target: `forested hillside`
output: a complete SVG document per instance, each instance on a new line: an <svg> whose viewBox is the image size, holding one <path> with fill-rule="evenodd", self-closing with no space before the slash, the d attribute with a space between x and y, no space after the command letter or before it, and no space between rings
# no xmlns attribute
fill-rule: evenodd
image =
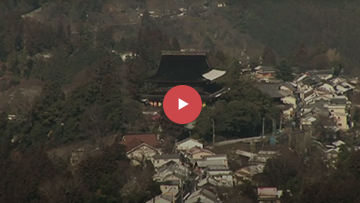
<svg viewBox="0 0 360 203"><path fill-rule="evenodd" d="M240 0L228 0L228 9L232 24L236 28L267 45L274 49L279 56L284 57L288 57L296 53L301 45L305 45L308 49L320 47L329 48L338 50L340 54L346 62L345 72L360 74L358 54L359 48L355 45L360 43L359 38L357 35L360 31L357 25L360 19L359 10L360 12L360 2L355 0L335 1L318 1L304 0L274 1L270 0L262 1Z"/></svg>
<svg viewBox="0 0 360 203"><path fill-rule="evenodd" d="M128 133L157 132L160 125L166 151L171 149L175 140L187 137L190 133L184 126L173 124L164 114L155 122L144 117L138 95L152 88L143 84L142 79L156 72L161 50L179 50L183 48L194 48L208 51L210 64L216 68L229 71L222 82L232 90L212 106L205 107L191 135L205 142L212 141L212 118L216 123L215 132L221 140L260 135L263 117L266 121L266 131L270 132L272 120L279 117L279 110L270 98L255 88L252 80L241 78L239 61L244 59L251 63L251 67L259 65L259 55L268 65L277 65L284 70L294 64L305 69L345 68L345 72L359 74L357 54L360 48L356 46L360 38L356 36L357 26L360 16L357 12L360 5L357 1L344 1L333 3L326 1L311 2L307 0L272 1L228 0L226 7L218 8L216 0L207 2L184 0L180 5L161 0L130 0L0 0L0 177L0 202L122 202L133 203L144 202L159 193L151 178L153 171L151 164L145 164L140 167L131 167L123 148L117 144L119 136ZM75 166L71 165L69 155L82 142L90 143L95 151ZM183 7L187 9L186 17L173 18L168 16L164 18L154 17L149 11L160 11L165 13L172 9L178 10ZM133 53L134 58L123 60L121 55L126 52ZM312 192L307 190L303 193L311 193L303 198L308 200L313 198ZM294 181L295 175L291 173L288 181ZM319 192L323 184L318 184L315 189ZM15 119L8 119L8 115L15 115ZM285 58L287 63L278 63Z"/></svg>

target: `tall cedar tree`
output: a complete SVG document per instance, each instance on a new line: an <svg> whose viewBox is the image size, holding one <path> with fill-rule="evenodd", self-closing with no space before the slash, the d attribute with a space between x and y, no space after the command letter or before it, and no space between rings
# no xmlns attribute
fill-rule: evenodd
<svg viewBox="0 0 360 203"><path fill-rule="evenodd" d="M295 64L301 66L306 66L306 62L307 63L309 59L309 55L307 50L306 49L305 45L303 45L305 44L301 45L298 51L295 56Z"/></svg>
<svg viewBox="0 0 360 203"><path fill-rule="evenodd" d="M206 36L202 43L202 46L205 50L212 51L215 49L216 45L211 39L210 37Z"/></svg>
<svg viewBox="0 0 360 203"><path fill-rule="evenodd" d="M276 58L274 53L272 49L268 46L267 45L264 49L264 50L262 54L263 64L266 65L276 65Z"/></svg>
<svg viewBox="0 0 360 203"><path fill-rule="evenodd" d="M283 60L275 67L276 74L276 78L285 81L292 81L294 78L291 67L287 64L287 62Z"/></svg>
<svg viewBox="0 0 360 203"><path fill-rule="evenodd" d="M180 45L180 44L177 38L172 38L171 41L171 50L178 51L180 51L181 50Z"/></svg>

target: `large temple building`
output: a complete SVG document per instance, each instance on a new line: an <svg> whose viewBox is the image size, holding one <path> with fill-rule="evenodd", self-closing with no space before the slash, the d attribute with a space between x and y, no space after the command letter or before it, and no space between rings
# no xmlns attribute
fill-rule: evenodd
<svg viewBox="0 0 360 203"><path fill-rule="evenodd" d="M216 70L211 68L205 52L183 51L164 51L162 54L158 70L156 74L150 77L145 79L145 82L150 83L155 86L154 90L142 95L141 96L143 102L152 106L161 106L165 95L171 88L180 85L187 85L192 87L197 90L201 97L204 105L215 100L217 98L226 92L228 88L222 86L215 82L215 80L223 76L227 71Z"/></svg>

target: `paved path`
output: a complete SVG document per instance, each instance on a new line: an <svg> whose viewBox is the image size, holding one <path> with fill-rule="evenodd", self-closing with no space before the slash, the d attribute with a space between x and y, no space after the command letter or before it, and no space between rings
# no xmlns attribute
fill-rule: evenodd
<svg viewBox="0 0 360 203"><path fill-rule="evenodd" d="M255 137L245 138L230 140L214 143L213 146L220 146L232 144L240 142L247 142L256 141L260 141L262 136L257 136Z"/></svg>

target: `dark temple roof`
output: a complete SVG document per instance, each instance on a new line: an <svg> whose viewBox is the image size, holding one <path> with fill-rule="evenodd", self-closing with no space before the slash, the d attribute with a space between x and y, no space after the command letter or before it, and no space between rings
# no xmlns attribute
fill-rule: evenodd
<svg viewBox="0 0 360 203"><path fill-rule="evenodd" d="M167 81L176 82L206 82L207 80L202 75L207 72L211 70L210 66L208 62L206 53L198 52L175 52L163 52L161 58L159 68L156 74L151 77L146 79L145 81L156 82L169 82Z"/></svg>

